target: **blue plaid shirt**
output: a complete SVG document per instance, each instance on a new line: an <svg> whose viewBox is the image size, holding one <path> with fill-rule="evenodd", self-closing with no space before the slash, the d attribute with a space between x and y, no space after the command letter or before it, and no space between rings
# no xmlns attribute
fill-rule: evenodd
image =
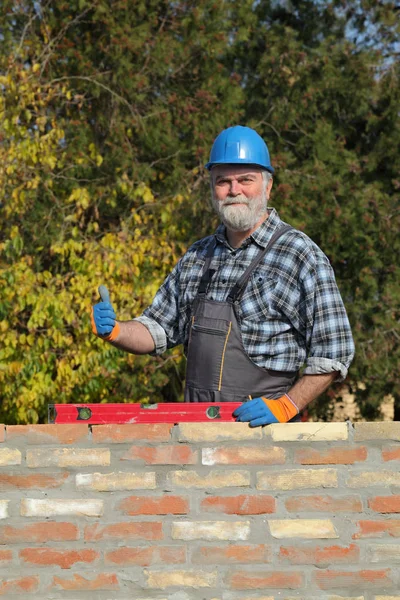
<svg viewBox="0 0 400 600"><path fill-rule="evenodd" d="M350 326L329 260L314 242L303 233L293 229L283 234L252 273L239 304L238 313L244 347L249 357L258 366L277 371L296 371L305 365L304 374L325 374L335 371L340 373L338 380L343 380L354 355L354 345ZM186 346L188 339L192 304L197 292L203 269L207 247L213 236L208 236L192 245L160 287L152 303L137 320L148 328L155 342L155 354L161 354L167 349L182 343ZM218 301L225 301L229 292L254 258L267 244L275 230L283 224L275 209L270 208L267 220L243 242L239 248L232 248L227 241L224 225L220 225L215 232L217 242L211 265L215 272L208 290L206 297Z"/></svg>

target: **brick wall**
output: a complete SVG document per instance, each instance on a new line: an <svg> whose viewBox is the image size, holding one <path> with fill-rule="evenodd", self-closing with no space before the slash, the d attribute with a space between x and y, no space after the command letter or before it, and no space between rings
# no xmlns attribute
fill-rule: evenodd
<svg viewBox="0 0 400 600"><path fill-rule="evenodd" d="M337 600L350 598L360 600L400 600L400 423L302 423L251 429L245 424L117 425L52 425L0 427L0 597L78 600Z"/></svg>

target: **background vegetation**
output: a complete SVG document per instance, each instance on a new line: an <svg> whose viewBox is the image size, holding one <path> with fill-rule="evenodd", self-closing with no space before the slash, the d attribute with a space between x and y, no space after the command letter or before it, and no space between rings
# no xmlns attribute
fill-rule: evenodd
<svg viewBox="0 0 400 600"><path fill-rule="evenodd" d="M208 202L208 179L203 167L214 138L224 128L237 123L255 127L267 141L276 171L272 203L284 219L308 234L324 249L334 267L355 335L357 354L346 383L367 420L379 418L382 398L389 393L395 397L395 420L400 419L399 242L400 137L399 118L399 3L383 0L224 0L192 0L172 2L161 0L3 0L0 24L0 419L7 423L46 422L48 402L172 401L182 399L185 364L179 347L159 358L137 357L121 353L91 335L89 313L100 283L108 285L120 320L137 316L150 301L162 280L190 243L213 230L217 223ZM344 390L336 385L312 409L320 419L329 418L333 400Z"/></svg>

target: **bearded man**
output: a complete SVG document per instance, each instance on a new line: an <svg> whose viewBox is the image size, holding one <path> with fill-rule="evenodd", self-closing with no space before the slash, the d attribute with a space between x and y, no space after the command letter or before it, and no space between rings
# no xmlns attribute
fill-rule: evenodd
<svg viewBox="0 0 400 600"><path fill-rule="evenodd" d="M102 301L92 308L92 327L94 333L121 349L137 354L161 354L168 348L183 344L187 360L185 402L243 402L233 413L238 421L248 422L252 427L274 423L298 420L300 412L332 383L344 379L354 354L354 344L345 308L328 258L310 238L281 220L276 210L268 207L274 173L267 146L257 132L247 127L235 126L222 131L214 142L206 168L210 171L212 202L221 222L215 233L193 244L160 287L151 305L139 317L127 322L117 321L105 287L101 291Z"/></svg>

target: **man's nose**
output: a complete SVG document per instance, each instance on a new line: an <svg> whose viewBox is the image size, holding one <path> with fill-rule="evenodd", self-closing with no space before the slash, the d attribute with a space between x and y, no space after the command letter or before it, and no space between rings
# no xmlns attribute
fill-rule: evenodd
<svg viewBox="0 0 400 600"><path fill-rule="evenodd" d="M240 194L241 192L240 186L238 182L236 180L232 180L230 186L230 192L229 192L231 196L236 196Z"/></svg>

